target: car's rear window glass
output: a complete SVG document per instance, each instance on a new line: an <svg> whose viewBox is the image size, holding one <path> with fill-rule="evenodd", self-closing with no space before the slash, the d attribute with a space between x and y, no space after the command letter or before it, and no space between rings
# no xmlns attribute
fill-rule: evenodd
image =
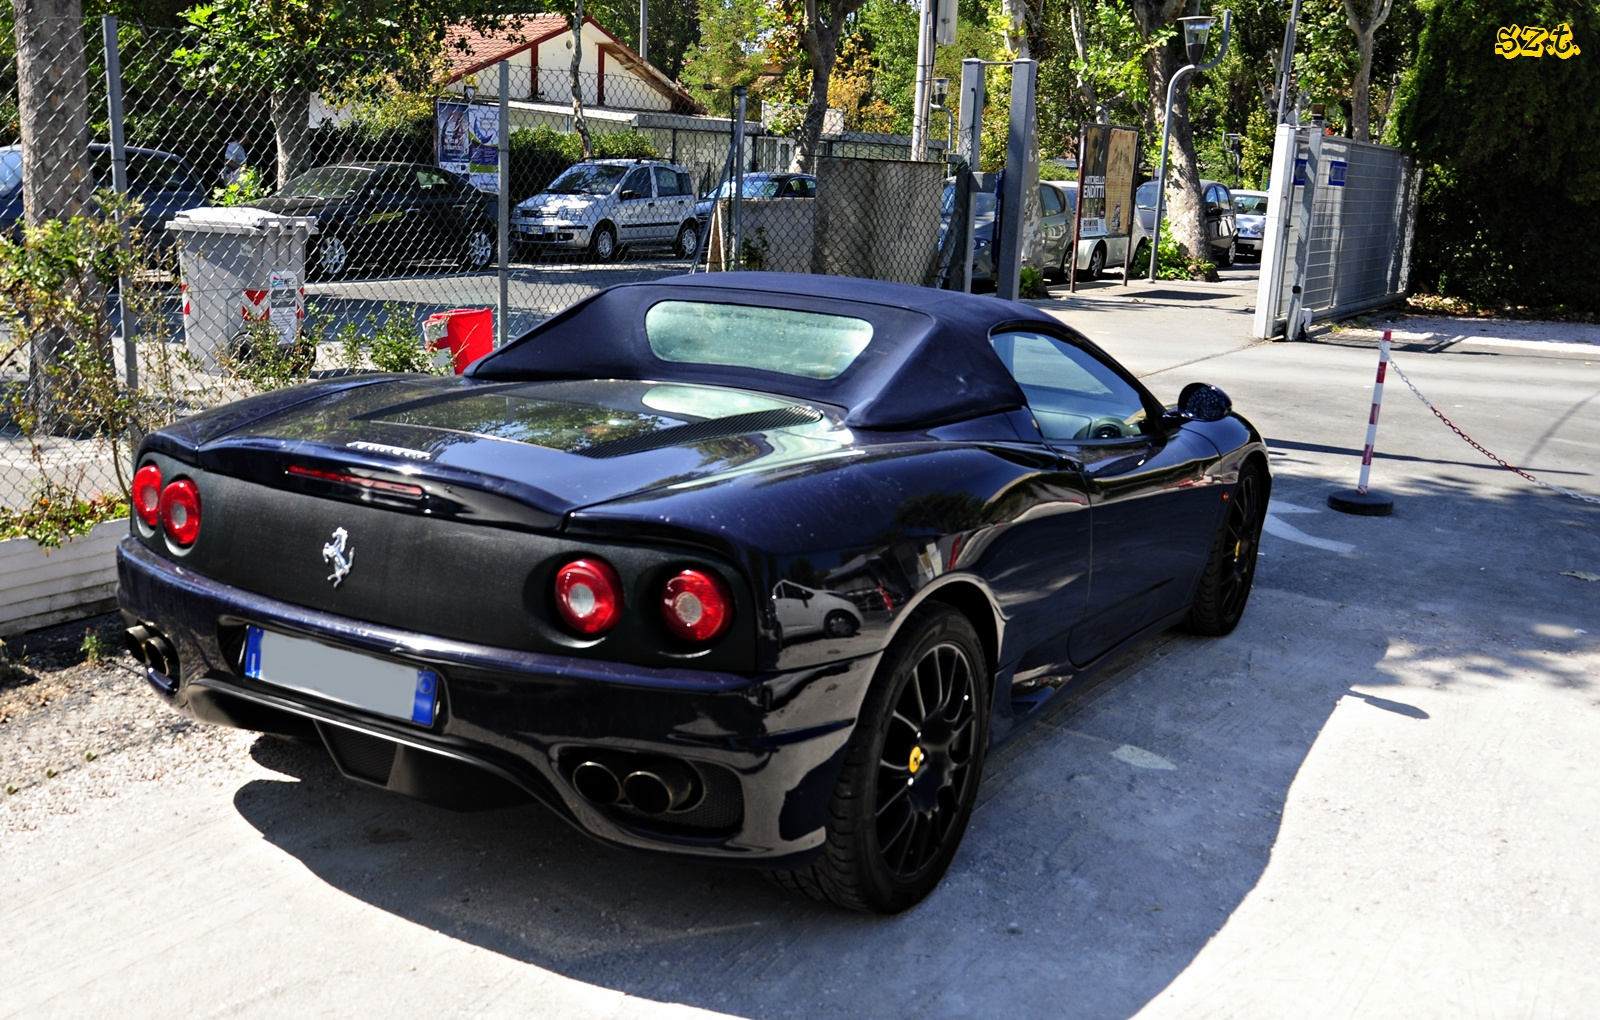
<svg viewBox="0 0 1600 1020"><path fill-rule="evenodd" d="M1266 196L1259 196L1243 195L1235 193L1233 197L1236 211L1241 214L1254 215L1266 215L1268 200Z"/></svg>
<svg viewBox="0 0 1600 1020"><path fill-rule="evenodd" d="M646 333L652 352L663 361L741 367L815 379L834 379L846 370L872 340L873 326L864 319L803 311L707 302L663 301L653 305L645 315Z"/></svg>

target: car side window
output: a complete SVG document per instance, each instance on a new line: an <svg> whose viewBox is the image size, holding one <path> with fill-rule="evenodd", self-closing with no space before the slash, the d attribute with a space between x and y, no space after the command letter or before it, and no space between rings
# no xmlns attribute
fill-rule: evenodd
<svg viewBox="0 0 1600 1020"><path fill-rule="evenodd" d="M660 197L676 197L686 193L680 189L679 175L671 169L666 167L655 167L654 172L656 187L656 194Z"/></svg>
<svg viewBox="0 0 1600 1020"><path fill-rule="evenodd" d="M691 176L686 172L676 172L679 183L679 195L693 198L696 195Z"/></svg>
<svg viewBox="0 0 1600 1020"><path fill-rule="evenodd" d="M991 338L993 348L1021 388L1045 439L1059 440L1118 439L1146 434L1149 426L1148 412L1138 391L1109 366L1091 354L1064 341L1038 333L1020 331L997 334Z"/></svg>
<svg viewBox="0 0 1600 1020"><path fill-rule="evenodd" d="M418 169L415 174L417 187L423 194L435 197L451 194L455 190L450 180L442 173L425 169Z"/></svg>
<svg viewBox="0 0 1600 1020"><path fill-rule="evenodd" d="M625 176L619 193L636 192L639 197L647 198L652 196L649 168L637 168Z"/></svg>
<svg viewBox="0 0 1600 1020"><path fill-rule="evenodd" d="M1044 215L1049 216L1062 214L1065 209L1060 193L1050 186L1040 186L1040 197Z"/></svg>

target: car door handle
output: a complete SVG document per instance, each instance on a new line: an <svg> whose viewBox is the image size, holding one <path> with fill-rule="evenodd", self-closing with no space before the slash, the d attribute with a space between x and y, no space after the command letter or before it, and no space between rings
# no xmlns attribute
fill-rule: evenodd
<svg viewBox="0 0 1600 1020"><path fill-rule="evenodd" d="M402 210L408 214L413 214L420 213L420 208L416 207L409 207Z"/></svg>

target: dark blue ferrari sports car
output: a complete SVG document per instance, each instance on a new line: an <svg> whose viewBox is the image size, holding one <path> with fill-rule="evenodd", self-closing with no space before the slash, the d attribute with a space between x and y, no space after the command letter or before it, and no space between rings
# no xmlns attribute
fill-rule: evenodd
<svg viewBox="0 0 1600 1020"><path fill-rule="evenodd" d="M195 719L321 742L348 778L459 809L538 800L589 835L612 844L759 866L786 886L860 910L897 912L930 892L952 859L972 812L987 751L1131 642L1175 624L1219 636L1238 624L1250 591L1270 481L1264 442L1217 388L1191 383L1170 409L1082 335L1033 307L989 298L837 277L742 273L687 276L608 289L574 305L454 378L370 375L324 381L239 401L149 435L138 451L131 533L119 547L119 595L131 642L160 696Z"/></svg>

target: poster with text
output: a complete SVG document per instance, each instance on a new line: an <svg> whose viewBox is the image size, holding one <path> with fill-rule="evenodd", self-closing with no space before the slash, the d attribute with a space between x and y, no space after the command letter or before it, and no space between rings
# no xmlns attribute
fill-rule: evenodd
<svg viewBox="0 0 1600 1020"><path fill-rule="evenodd" d="M436 105L436 151L438 164L445 169L465 177L479 190L491 193L499 193L499 136L498 109L495 105L441 102Z"/></svg>
<svg viewBox="0 0 1600 1020"><path fill-rule="evenodd" d="M1138 150L1138 131L1132 128L1110 127L1104 182L1104 208L1107 221L1106 232L1112 237L1130 235L1133 228L1135 185Z"/></svg>

